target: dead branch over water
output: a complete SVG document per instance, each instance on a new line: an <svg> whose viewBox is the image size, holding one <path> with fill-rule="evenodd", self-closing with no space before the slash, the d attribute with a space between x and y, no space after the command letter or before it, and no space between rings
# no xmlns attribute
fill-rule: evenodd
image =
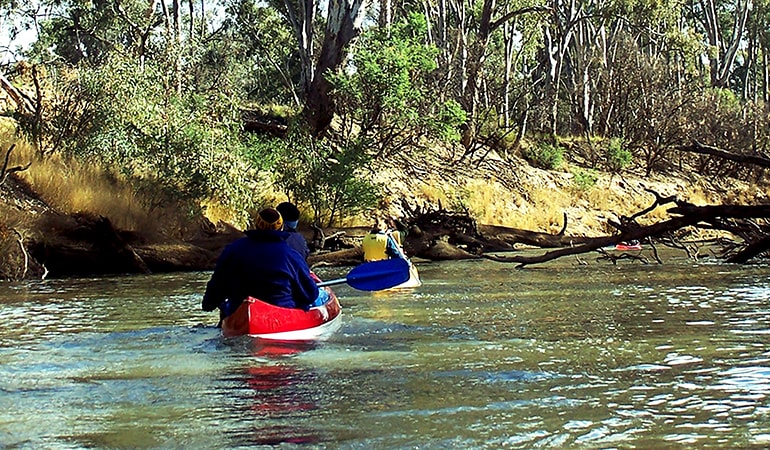
<svg viewBox="0 0 770 450"><path fill-rule="evenodd" d="M516 255L512 256L503 256L485 253L484 258L500 262L517 263L519 268L532 264L547 262L564 256L580 254L598 250L615 244L634 240L651 242L654 238L660 241L672 240L671 233L678 230L688 227L725 231L735 233L740 230L746 245L726 259L730 262L743 262L770 249L770 238L766 237L769 227L753 220L770 218L770 205L716 205L698 206L678 200L674 197L663 197L652 191L647 191L655 195L655 201L650 207L629 217L622 217L620 222L609 223L621 232L615 235L592 238L584 238L580 244L558 249L535 256ZM677 206L667 209L668 213L677 216L664 221L649 225L639 225L635 220L658 207L672 202ZM748 233L748 228L754 228L754 232Z"/></svg>

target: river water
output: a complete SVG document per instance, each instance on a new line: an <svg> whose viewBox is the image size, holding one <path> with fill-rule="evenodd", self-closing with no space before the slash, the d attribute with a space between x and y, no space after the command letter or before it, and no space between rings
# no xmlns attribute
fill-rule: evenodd
<svg viewBox="0 0 770 450"><path fill-rule="evenodd" d="M200 299L210 272L0 284L0 447L62 449L91 448L259 448L265 446L357 449L440 448L770 448L770 270L762 266L732 266L713 261L697 262L672 254L661 265L622 260L618 265L586 259L587 266L567 258L517 271L512 264L483 261L417 263L425 285L411 291L366 293L342 285L335 288L343 307L343 325L325 342L273 346L247 337L223 339L214 325L216 314L199 312ZM319 269L324 279L343 277L345 268Z"/></svg>

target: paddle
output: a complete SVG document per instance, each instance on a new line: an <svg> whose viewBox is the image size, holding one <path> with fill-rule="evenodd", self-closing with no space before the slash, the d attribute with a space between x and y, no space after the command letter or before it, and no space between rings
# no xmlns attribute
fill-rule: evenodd
<svg viewBox="0 0 770 450"><path fill-rule="evenodd" d="M406 260L398 258L364 263L352 269L345 278L341 278L318 283L318 287L328 286L346 283L356 289L364 291L374 291L386 289L396 286L408 280L410 276L409 271L409 264Z"/></svg>

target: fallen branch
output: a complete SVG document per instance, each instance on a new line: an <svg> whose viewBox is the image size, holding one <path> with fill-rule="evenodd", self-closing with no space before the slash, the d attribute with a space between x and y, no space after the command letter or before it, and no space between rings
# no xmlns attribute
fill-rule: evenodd
<svg viewBox="0 0 770 450"><path fill-rule="evenodd" d="M612 254L603 248L597 249L601 256L597 257L597 261L600 260L610 260L613 264L617 264L617 260L628 259L632 259L637 260L644 264L648 263L646 258L640 255L637 255L626 252L623 252L619 254Z"/></svg>
<svg viewBox="0 0 770 450"><path fill-rule="evenodd" d="M0 185L2 185L11 173L18 172L26 170L31 166L32 162L31 160L26 166L17 166L8 168L11 152L15 149L16 144L12 144L6 152L3 165L0 169Z"/></svg>
<svg viewBox="0 0 770 450"><path fill-rule="evenodd" d="M692 145L675 147L680 151L684 151L712 156L731 161L746 164L750 164L761 167L770 168L770 159L759 156L749 155L740 155L728 152L715 147L708 146L698 142L699 141L693 141Z"/></svg>
<svg viewBox="0 0 770 450"><path fill-rule="evenodd" d="M27 99L19 89L15 86L0 72L0 86L16 104L19 111L23 116L32 117L35 113L35 108L32 103Z"/></svg>
<svg viewBox="0 0 770 450"><path fill-rule="evenodd" d="M744 263L752 258L770 250L770 237L765 237L748 245L742 250L727 259L727 262L736 263Z"/></svg>
<svg viewBox="0 0 770 450"><path fill-rule="evenodd" d="M614 245L622 241L641 240L652 237L659 237L676 230L704 222L711 223L717 219L738 218L746 219L751 218L770 218L770 206L766 205L751 206L739 205L720 205L696 206L683 202L675 201L677 206L669 209L668 213L682 215L653 225L630 228L616 235L593 238L589 238L581 245L554 250L538 256L511 256L483 255L483 257L494 261L519 264L516 268L522 268L530 264L542 263L565 256L589 252L607 246Z"/></svg>

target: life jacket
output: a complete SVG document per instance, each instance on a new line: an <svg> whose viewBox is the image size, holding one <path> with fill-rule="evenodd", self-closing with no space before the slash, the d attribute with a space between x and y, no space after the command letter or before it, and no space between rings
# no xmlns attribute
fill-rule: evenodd
<svg viewBox="0 0 770 450"><path fill-rule="evenodd" d="M362 245L364 256L364 260L367 262L388 259L388 256L386 252L388 236L383 233L369 233L363 238Z"/></svg>
<svg viewBox="0 0 770 450"><path fill-rule="evenodd" d="M394 231L389 231L387 234L391 236L394 240L398 247L401 248L403 247L402 238L402 234L401 232L397 230L392 230Z"/></svg>

